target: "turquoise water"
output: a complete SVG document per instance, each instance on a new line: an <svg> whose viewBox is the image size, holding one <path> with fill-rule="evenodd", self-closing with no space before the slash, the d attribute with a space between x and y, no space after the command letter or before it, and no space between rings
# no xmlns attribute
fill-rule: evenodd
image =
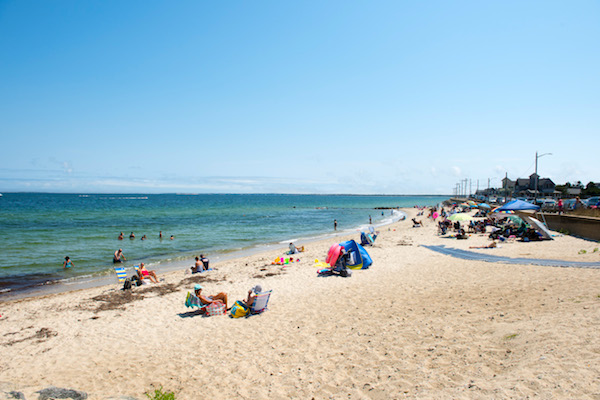
<svg viewBox="0 0 600 400"><path fill-rule="evenodd" d="M352 231L368 227L370 215L374 225L390 222L393 216L390 210L376 210L375 207L406 207L435 205L448 198L439 196L382 196L241 194L163 195L102 195L6 193L0 199L0 239L3 255L0 259L0 293L19 291L46 283L111 274L113 270L112 256L117 249L122 248L129 267L142 261L158 269L167 261L186 259L202 253L215 255L271 243L285 243L291 240L308 239L333 232L333 219L338 221L338 230ZM76 267L66 270L61 267L65 256L69 256ZM121 231L125 234L124 240L116 239ZM133 241L128 238L132 231L137 236ZM163 232L163 238L159 240L159 231ZM145 233L147 240L140 240Z"/></svg>

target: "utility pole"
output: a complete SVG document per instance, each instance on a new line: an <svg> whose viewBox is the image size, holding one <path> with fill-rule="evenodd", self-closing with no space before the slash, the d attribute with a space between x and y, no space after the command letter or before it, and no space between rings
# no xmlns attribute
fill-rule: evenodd
<svg viewBox="0 0 600 400"><path fill-rule="evenodd" d="M535 179L534 198L534 203L536 199L537 201L538 187L538 182L539 178L538 173L538 159L546 155L552 155L552 153L545 153L538 156L538 152L536 150L535 159Z"/></svg>

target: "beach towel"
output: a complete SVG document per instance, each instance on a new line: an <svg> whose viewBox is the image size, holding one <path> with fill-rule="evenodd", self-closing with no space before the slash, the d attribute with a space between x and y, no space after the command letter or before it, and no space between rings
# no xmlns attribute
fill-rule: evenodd
<svg viewBox="0 0 600 400"><path fill-rule="evenodd" d="M190 308L191 307L196 307L200 308L200 309L205 307L205 304L202 303L198 297L193 294L189 292L188 291L185 302L186 307Z"/></svg>

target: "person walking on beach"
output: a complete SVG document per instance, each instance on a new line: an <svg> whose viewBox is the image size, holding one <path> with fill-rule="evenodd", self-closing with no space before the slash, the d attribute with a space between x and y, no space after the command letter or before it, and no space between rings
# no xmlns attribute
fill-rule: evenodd
<svg viewBox="0 0 600 400"><path fill-rule="evenodd" d="M74 267L74 265L70 259L69 255L68 257L67 255L63 264L63 268L69 268Z"/></svg>
<svg viewBox="0 0 600 400"><path fill-rule="evenodd" d="M338 230L337 229L337 221L338 220L334 219L334 231Z"/></svg>
<svg viewBox="0 0 600 400"><path fill-rule="evenodd" d="M113 263L122 263L124 259L126 262L126 259L123 253L122 249L118 249L114 254Z"/></svg>

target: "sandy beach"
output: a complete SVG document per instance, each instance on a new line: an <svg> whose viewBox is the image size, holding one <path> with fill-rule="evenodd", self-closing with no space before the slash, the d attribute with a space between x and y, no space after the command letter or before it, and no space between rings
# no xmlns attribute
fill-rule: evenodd
<svg viewBox="0 0 600 400"><path fill-rule="evenodd" d="M283 255L286 248L215 264L212 272L190 275L184 270L161 275L163 282L123 292L117 282L110 286L0 303L0 392L19 391L28 399L38 398L34 392L51 385L85 391L91 399L141 398L158 387L174 392L177 399L214 398L297 399L509 399L513 398L600 399L600 269L564 268L467 261L433 252L421 245L442 245L462 249L489 244L487 236L473 234L470 239L460 241L437 236L435 223L422 217L425 227L413 228L410 220L417 210L407 209L408 219L382 228L374 247L366 248L374 262L369 270L354 271L350 278L317 277L314 259L324 260L332 240L306 243L307 250L297 256L302 261L285 266L271 265L273 258ZM255 283L273 291L267 312L250 318L204 317L191 313L184 305L185 296L195 283L202 283L207 293L227 292L230 304L243 298ZM504 256L599 262L598 244L569 236L556 236L554 241L502 243L500 248L470 250ZM358 233L338 240L359 239Z"/></svg>

